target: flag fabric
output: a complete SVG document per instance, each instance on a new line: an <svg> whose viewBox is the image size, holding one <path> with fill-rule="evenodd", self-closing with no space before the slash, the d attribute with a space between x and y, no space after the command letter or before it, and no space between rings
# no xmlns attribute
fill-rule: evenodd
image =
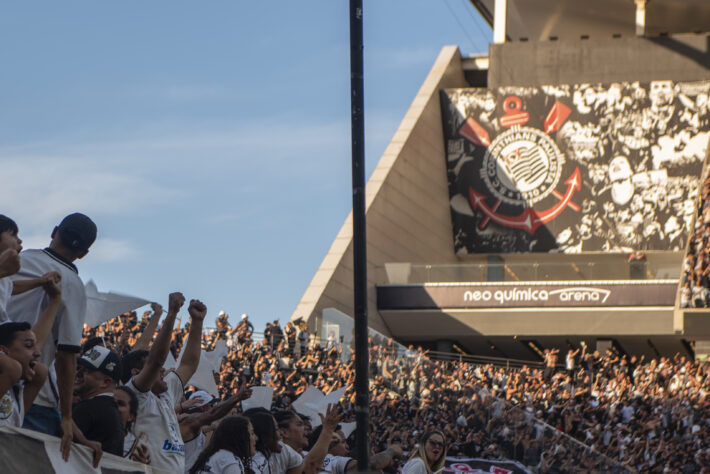
<svg viewBox="0 0 710 474"><path fill-rule="evenodd" d="M93 328L113 318L126 312L134 310L151 302L142 298L130 296L112 292L105 293L99 292L94 281L91 280L85 284L85 289L87 301L85 324Z"/></svg>

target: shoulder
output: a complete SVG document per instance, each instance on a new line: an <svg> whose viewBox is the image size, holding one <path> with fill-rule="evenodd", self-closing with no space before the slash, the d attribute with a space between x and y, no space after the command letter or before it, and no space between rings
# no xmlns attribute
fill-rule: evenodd
<svg viewBox="0 0 710 474"><path fill-rule="evenodd" d="M412 458L403 466L402 471L403 474L419 474L427 472L426 467L423 461L419 456Z"/></svg>
<svg viewBox="0 0 710 474"><path fill-rule="evenodd" d="M218 472L230 466L236 466L240 472L244 472L244 468L241 460L233 453L227 450L222 449L213 454L208 461L211 466L219 469Z"/></svg>

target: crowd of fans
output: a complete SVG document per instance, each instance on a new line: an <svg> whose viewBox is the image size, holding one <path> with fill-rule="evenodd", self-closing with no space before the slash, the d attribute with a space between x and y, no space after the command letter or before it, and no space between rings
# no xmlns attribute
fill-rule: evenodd
<svg viewBox="0 0 710 474"><path fill-rule="evenodd" d="M202 328L208 308L196 298L187 304L188 322L177 318L186 301L181 293L171 293L166 317L157 303L140 318L134 313L124 314L94 328L75 324L72 311L81 312L74 261L87 253L97 230L86 216L71 215L53 231L50 248L22 253L16 224L0 215L0 396L0 425L22 426L62 437L62 455L68 459L72 441L94 449L96 464L104 451L175 472L206 473L343 473L356 468L343 427L355 414L354 365L351 353L334 334L318 341L301 322L271 323L258 335L246 314L232 327L227 314L220 312L214 328ZM443 469L446 456L516 461L533 472L708 472L710 461L710 365L679 355L646 360L608 350L604 354L582 346L569 349L561 365L558 349L545 350L543 362L514 369L487 364L432 359L420 348L403 348L391 339L374 337L369 344L371 470L427 474ZM201 352L215 349L222 340L228 349L215 380L218 394L205 392L205 387L185 386L198 368ZM324 393L346 389L337 406L329 406L316 420L294 411L297 400L311 385ZM273 388L272 406L241 411L241 404L259 385ZM176 369L164 370L168 357L176 357Z"/></svg>
<svg viewBox="0 0 710 474"><path fill-rule="evenodd" d="M455 361L431 360L422 349L402 348L390 339L370 340L370 435L374 451L383 451L394 445L400 445L404 456L388 469L401 468L410 454L415 454L422 435L435 427L444 435L448 456L515 460L535 472L572 472L582 470L657 472L700 472L710 465L710 365L681 356L648 360L608 352L588 351L586 345L568 351L563 364L557 364L557 350L545 351L545 362L514 369ZM230 346L217 380L222 399L237 393L244 382L251 386L268 385L274 389L273 410L286 410L311 385L326 393L347 386L342 405L344 420L354 419L354 361L343 357L343 346L332 338L299 346L293 329L239 342L225 315L219 315L216 328L204 331L202 346L210 350L220 338ZM136 337L149 321L147 313L141 321L131 315L129 331L117 320L87 335L99 334L119 349L127 331ZM172 348L178 348L186 329L174 330Z"/></svg>
<svg viewBox="0 0 710 474"><path fill-rule="evenodd" d="M694 232L691 236L687 255L683 264L680 297L680 308L699 308L710 307L710 175L709 173L704 182L700 195L701 204L696 220Z"/></svg>

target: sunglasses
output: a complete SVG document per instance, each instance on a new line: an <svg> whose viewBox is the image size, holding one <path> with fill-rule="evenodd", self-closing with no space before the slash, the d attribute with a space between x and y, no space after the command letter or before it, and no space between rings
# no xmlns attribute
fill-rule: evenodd
<svg viewBox="0 0 710 474"><path fill-rule="evenodd" d="M428 443L435 447L443 448L444 447L444 443L443 442L430 439L426 441L428 442Z"/></svg>

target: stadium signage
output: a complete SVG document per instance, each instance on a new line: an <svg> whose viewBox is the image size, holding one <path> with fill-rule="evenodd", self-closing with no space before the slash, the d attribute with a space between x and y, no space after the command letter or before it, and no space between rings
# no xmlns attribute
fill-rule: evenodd
<svg viewBox="0 0 710 474"><path fill-rule="evenodd" d="M427 285L390 285L377 287L378 301L378 309L383 310L450 308L496 308L519 307L601 307L624 306L674 306L678 282L670 281L640 283L634 280L614 283L586 282L544 282L447 284Z"/></svg>
<svg viewBox="0 0 710 474"><path fill-rule="evenodd" d="M610 84L565 84L536 87L466 88L441 90L441 102L455 254L541 252L566 253L600 252L629 252L633 250L683 250L697 211L695 201L710 135L710 81L679 82L665 81L621 82Z"/></svg>

